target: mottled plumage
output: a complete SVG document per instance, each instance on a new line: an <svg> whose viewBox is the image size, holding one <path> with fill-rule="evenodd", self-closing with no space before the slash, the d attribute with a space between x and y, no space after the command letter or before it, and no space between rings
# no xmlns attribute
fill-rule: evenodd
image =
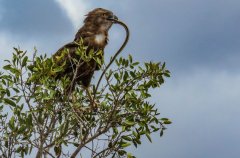
<svg viewBox="0 0 240 158"><path fill-rule="evenodd" d="M54 60L60 64L64 63L62 62L66 62L66 65L64 66L64 70L57 74L56 78L60 78L66 75L72 79L73 79L73 84L69 90L72 91L76 84L80 84L84 86L84 87L88 87L90 83L95 70L99 70L100 66L92 59L91 61L87 62L83 62L79 68L78 66L77 73L76 78L75 78L73 73L73 69L76 69L76 65L72 65L72 64L69 59L74 58L78 60L82 60L76 55L76 49L80 46L76 43L79 43L82 38L83 42L83 45L88 47L86 52L88 53L92 48L96 53L99 49L100 50L104 51L104 49L108 42L108 31L114 22L110 19L117 19L117 17L113 15L113 13L112 12L101 8L97 8L90 12L85 16L87 16L84 21L84 25L78 31L75 36L74 41L65 45L56 52L53 56ZM69 53L65 55L64 54L63 60L57 61L57 57L61 56L63 52L64 49L68 49Z"/></svg>

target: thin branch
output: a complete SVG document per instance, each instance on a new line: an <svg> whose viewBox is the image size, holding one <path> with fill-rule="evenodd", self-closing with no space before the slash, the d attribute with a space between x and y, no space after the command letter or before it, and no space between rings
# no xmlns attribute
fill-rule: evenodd
<svg viewBox="0 0 240 158"><path fill-rule="evenodd" d="M75 158L80 151L85 145L98 137L104 133L108 131L111 126L107 126L102 130L101 130L93 136L89 138L85 141L82 142L77 148L71 156L71 158Z"/></svg>

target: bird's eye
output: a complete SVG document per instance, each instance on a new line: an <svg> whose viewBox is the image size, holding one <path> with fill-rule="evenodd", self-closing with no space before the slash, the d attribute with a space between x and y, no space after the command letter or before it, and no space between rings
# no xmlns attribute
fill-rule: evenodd
<svg viewBox="0 0 240 158"><path fill-rule="evenodd" d="M103 13L102 16L107 16L107 14L105 13Z"/></svg>

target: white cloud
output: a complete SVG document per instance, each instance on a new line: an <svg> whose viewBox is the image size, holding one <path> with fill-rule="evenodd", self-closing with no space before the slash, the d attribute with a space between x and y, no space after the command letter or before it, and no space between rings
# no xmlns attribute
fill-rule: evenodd
<svg viewBox="0 0 240 158"><path fill-rule="evenodd" d="M240 93L240 74L238 73L233 74L233 73L225 71L220 71L216 72L203 69L201 70L197 70L193 73L180 76L173 76L170 80L168 84L168 81L161 91L162 99L173 102L177 101L186 101L185 103L189 102L188 101L197 105L202 104L201 107L209 105L213 106L221 103L233 102L237 101ZM163 98L175 98L172 100L166 100Z"/></svg>
<svg viewBox="0 0 240 158"><path fill-rule="evenodd" d="M216 72L205 69L197 70L193 73L183 74L180 76L173 76L169 79L167 79L165 84L159 90L155 90L152 97L154 102L160 105L159 108L162 117L169 117L173 122L166 131L164 137L160 139L158 135L154 135L153 139L154 141L152 145L146 140L137 150L132 149L138 158L148 157L156 157L158 156L171 158L176 157L180 158L197 157L204 157L204 154L209 155L206 157L216 157L220 158L227 157L226 155L233 155L229 157L236 157L240 152L233 147L239 146L239 133L240 127L236 126L236 122L239 118L240 108L239 104L240 84L240 73L233 73L225 71L220 71Z"/></svg>
<svg viewBox="0 0 240 158"><path fill-rule="evenodd" d="M55 0L62 8L65 11L72 22L73 25L75 29L79 27L82 23L84 19L84 15L87 14L87 13L89 9L89 3L85 0Z"/></svg>

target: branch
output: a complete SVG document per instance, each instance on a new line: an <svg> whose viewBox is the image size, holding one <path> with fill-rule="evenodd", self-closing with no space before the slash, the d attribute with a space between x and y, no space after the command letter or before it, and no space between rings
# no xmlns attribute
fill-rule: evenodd
<svg viewBox="0 0 240 158"><path fill-rule="evenodd" d="M106 126L105 128L97 133L93 136L87 140L81 143L74 152L71 156L71 158L75 158L82 148L88 143L95 139L102 134L108 131L111 126Z"/></svg>

